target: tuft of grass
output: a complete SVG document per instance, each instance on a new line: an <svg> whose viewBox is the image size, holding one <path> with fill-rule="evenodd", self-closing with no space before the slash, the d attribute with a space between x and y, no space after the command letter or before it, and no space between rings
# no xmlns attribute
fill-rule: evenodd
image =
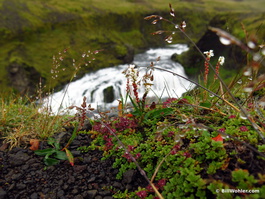
<svg viewBox="0 0 265 199"><path fill-rule="evenodd" d="M16 96L11 96L7 100L7 98L0 97L0 136L2 140L3 138L5 143L9 144L10 150L14 147L28 147L30 139L36 139L45 140L53 135L57 132L61 132L63 128L63 124L64 116L54 116L47 111L40 113L39 106L33 102L28 99L24 99L20 97Z"/></svg>

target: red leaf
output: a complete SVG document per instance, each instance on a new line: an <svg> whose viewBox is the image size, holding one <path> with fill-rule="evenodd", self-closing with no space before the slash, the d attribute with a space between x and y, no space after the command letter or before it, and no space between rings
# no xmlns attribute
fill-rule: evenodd
<svg viewBox="0 0 265 199"><path fill-rule="evenodd" d="M31 145L30 149L34 151L39 149L39 140L37 139L30 139L30 145Z"/></svg>
<svg viewBox="0 0 265 199"><path fill-rule="evenodd" d="M212 140L217 141L223 141L223 139L221 135L219 133L216 137L212 138Z"/></svg>

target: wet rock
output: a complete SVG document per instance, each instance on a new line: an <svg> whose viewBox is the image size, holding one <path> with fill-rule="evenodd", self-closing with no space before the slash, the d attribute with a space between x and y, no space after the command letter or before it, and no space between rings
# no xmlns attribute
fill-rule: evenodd
<svg viewBox="0 0 265 199"><path fill-rule="evenodd" d="M4 189L0 187L0 199L5 199L7 195L7 192L3 190Z"/></svg>
<svg viewBox="0 0 265 199"><path fill-rule="evenodd" d="M108 87L103 90L104 102L106 103L110 103L114 101L115 99L114 90L113 86L110 86Z"/></svg>
<svg viewBox="0 0 265 199"><path fill-rule="evenodd" d="M135 170L130 170L126 171L123 175L123 181L122 179L123 183L128 184L132 182L135 174Z"/></svg>
<svg viewBox="0 0 265 199"><path fill-rule="evenodd" d="M9 161L12 166L21 166L19 165L25 164L26 161L30 158L28 154L21 151L19 151L15 154L11 154L9 157Z"/></svg>
<svg viewBox="0 0 265 199"><path fill-rule="evenodd" d="M41 76L40 74L35 68L24 63L19 63L19 61L13 61L15 62L11 63L10 64L7 68L9 78L11 86L20 92L20 94L27 94L31 95L35 93L35 88L36 82L38 82Z"/></svg>
<svg viewBox="0 0 265 199"><path fill-rule="evenodd" d="M30 195L30 199L38 199L38 193L35 192Z"/></svg>
<svg viewBox="0 0 265 199"><path fill-rule="evenodd" d="M90 190L88 191L87 192L87 198L94 198L96 196L97 192L97 190Z"/></svg>

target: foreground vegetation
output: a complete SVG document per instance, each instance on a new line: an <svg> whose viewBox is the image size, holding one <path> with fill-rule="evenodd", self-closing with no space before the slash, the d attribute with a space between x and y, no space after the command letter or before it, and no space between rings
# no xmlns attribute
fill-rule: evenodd
<svg viewBox="0 0 265 199"><path fill-rule="evenodd" d="M166 101L158 98L155 102L149 101L148 94L152 88L153 70L165 70L156 66L156 60L148 66L138 69L131 65L124 73L128 80L127 95L122 97L115 117L109 117L107 113L100 113L100 117L95 115L93 120L86 117L87 113L94 114L93 108L87 105L85 96L83 103L80 107L75 106L78 113L75 117L59 116L61 115L52 116L48 109L40 113L40 107L33 103L25 102L19 98L1 99L0 133L10 147L22 145L26 146L31 142L31 147L37 155L44 155L44 161L47 166L59 163L60 159L67 159L74 167L74 158L68 148L78 133L89 134L93 139L92 145L80 147L81 152L98 149L104 151L104 158L114 158L113 167L120 169L117 178L122 178L122 174L129 169L137 169L146 179L148 186L140 187L134 192L128 193L109 187L114 193L114 197L119 198L255 198L261 198L265 192L265 172L264 168L265 156L265 120L264 116L265 92L265 74L259 74L259 69L264 66L264 45L257 40L247 37L247 45L220 29L210 28L221 38L231 45L237 45L247 52L249 61L247 66L226 85L220 75L220 68L226 62L222 56L212 62L215 53L210 49L206 52L200 52L205 61L203 74L198 83L194 82L196 88L186 93L182 97L177 99L170 95ZM172 25L172 31L159 30L153 34L167 33L166 41L173 40L176 30L190 39L185 30L189 28L184 21L175 23L159 15L152 15L145 18L156 24L162 20ZM74 127L73 133L67 145L61 147L51 137L63 127L69 125ZM49 139L49 144L55 147L38 151L38 140ZM89 120L92 126L90 131L82 131L85 120ZM139 89L142 85L145 89L144 96L139 96ZM175 19L174 9L170 5L170 15ZM172 78L179 75L171 71L166 71L172 74ZM144 74L140 77L139 70L143 70Z"/></svg>

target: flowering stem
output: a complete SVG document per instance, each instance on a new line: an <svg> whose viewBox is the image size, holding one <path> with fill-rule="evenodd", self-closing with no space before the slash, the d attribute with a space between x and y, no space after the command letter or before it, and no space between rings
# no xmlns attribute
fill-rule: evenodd
<svg viewBox="0 0 265 199"><path fill-rule="evenodd" d="M181 29L179 29L181 32L193 45L209 65L215 74L216 76L220 81L225 88L228 93L231 97L232 99L239 108L240 110L243 114L248 120L251 124L255 130L259 135L265 144L265 138L262 132L259 128L257 124L254 122L253 121L248 113L239 103L231 92L227 85L224 82L220 76L216 72L214 69L214 68L210 62L208 62L208 61L202 52L191 38ZM171 22L171 23L175 24L172 22Z"/></svg>

